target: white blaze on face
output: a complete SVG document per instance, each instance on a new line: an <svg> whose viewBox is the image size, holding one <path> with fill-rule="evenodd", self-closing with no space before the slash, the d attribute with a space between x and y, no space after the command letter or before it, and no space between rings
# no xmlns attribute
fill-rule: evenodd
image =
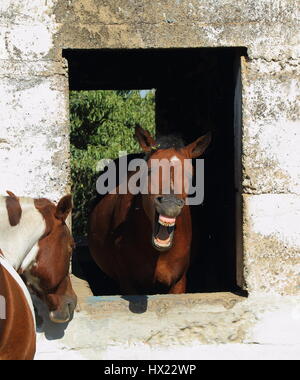
<svg viewBox="0 0 300 380"><path fill-rule="evenodd" d="M4 256L17 271L21 268L24 270L35 261L38 250L37 244L39 240L43 235L46 229L46 224L44 219L40 212L35 207L33 199L27 198L20 198L20 204L22 211L22 215L19 224L15 226L11 226L9 220L5 197L0 197L0 248L2 251Z"/></svg>
<svg viewBox="0 0 300 380"><path fill-rule="evenodd" d="M169 160L173 163L177 163L181 160L176 156L174 156Z"/></svg>
<svg viewBox="0 0 300 380"><path fill-rule="evenodd" d="M181 168L181 161L178 157L174 155L170 160L170 162L175 169L175 171ZM174 176L171 172L171 189L174 193L175 189ZM179 172L178 170L177 173L175 172L175 176L177 174L178 176Z"/></svg>

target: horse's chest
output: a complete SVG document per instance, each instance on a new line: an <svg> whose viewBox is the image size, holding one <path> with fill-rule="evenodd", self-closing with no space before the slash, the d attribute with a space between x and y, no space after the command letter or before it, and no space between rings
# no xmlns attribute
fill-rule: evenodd
<svg viewBox="0 0 300 380"><path fill-rule="evenodd" d="M170 260L167 261L163 259L159 259L156 266L153 281L154 279L154 284L159 286L163 286L167 288L173 286L181 277L184 271L185 265L185 264L182 260L175 262L173 262Z"/></svg>

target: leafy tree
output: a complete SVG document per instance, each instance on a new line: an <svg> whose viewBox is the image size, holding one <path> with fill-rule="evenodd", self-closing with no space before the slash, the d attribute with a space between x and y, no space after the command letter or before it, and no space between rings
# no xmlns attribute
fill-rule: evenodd
<svg viewBox="0 0 300 380"><path fill-rule="evenodd" d="M139 147L134 138L134 126L138 123L154 135L155 123L155 93L151 91L143 98L138 91L72 91L70 95L71 127L71 144L72 190L74 198L73 231L75 236L85 236L87 232L87 224L90 202L96 195L96 182L99 160L106 158L114 159L119 156L119 152L135 153L140 151Z"/></svg>

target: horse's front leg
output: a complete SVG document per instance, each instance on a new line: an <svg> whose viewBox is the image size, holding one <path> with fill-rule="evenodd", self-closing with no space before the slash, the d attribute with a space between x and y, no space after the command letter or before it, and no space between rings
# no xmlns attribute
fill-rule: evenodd
<svg viewBox="0 0 300 380"><path fill-rule="evenodd" d="M123 278L121 279L119 279L119 284L120 290L122 295L136 295L140 294L138 292L130 280Z"/></svg>
<svg viewBox="0 0 300 380"><path fill-rule="evenodd" d="M186 291L186 274L184 274L178 282L172 286L168 293L171 294L184 294Z"/></svg>

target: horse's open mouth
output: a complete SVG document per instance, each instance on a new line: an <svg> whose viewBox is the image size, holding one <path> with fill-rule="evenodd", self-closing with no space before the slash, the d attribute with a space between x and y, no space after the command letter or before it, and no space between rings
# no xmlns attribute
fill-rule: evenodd
<svg viewBox="0 0 300 380"><path fill-rule="evenodd" d="M165 250L170 249L173 243L173 239L176 223L176 218L172 218L157 214L156 216L154 232L153 239L153 244L156 249L161 250Z"/></svg>

